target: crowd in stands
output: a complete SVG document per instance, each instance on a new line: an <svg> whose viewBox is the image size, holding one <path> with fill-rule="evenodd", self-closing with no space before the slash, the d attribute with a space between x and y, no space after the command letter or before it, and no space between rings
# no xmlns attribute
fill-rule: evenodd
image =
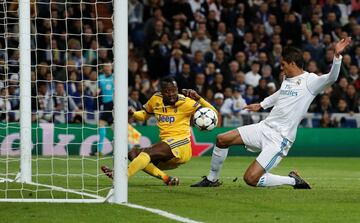
<svg viewBox="0 0 360 223"><path fill-rule="evenodd" d="M360 2L353 0L128 0L129 68L128 72L129 86L129 105L137 111L159 88L159 79L166 76L172 76L177 80L179 89L188 88L194 89L203 97L210 102L225 116L236 116L246 114L243 108L246 104L259 102L276 91L279 87L283 78L280 67L281 54L284 47L291 45L303 49L304 70L321 75L329 72L334 54L333 43L351 35L353 42L343 55L343 63L338 81L319 95L310 107L309 112L323 114L318 126L329 127L340 125L331 121L331 114L338 113L354 114L360 112ZM98 109L101 102L97 89L97 78L102 72L102 64L113 60L113 44L111 20L112 8L111 1L98 0L96 5L90 0L78 4L73 0L50 2L38 0L33 6L32 66L33 96L32 111L42 111L43 117L35 116L33 120L54 121L47 111L56 110L77 113L87 111L91 114ZM0 71L2 80L8 79L1 91L2 98L18 94L18 66L19 52L10 48L17 47L18 37L2 35L0 39ZM10 18L16 22L16 17L10 9L16 10L16 6L8 5L7 20L0 20L0 33L16 33L17 26L9 24ZM18 98L13 100L0 100L0 109L18 109ZM81 121L81 116L66 117L70 121Z"/></svg>

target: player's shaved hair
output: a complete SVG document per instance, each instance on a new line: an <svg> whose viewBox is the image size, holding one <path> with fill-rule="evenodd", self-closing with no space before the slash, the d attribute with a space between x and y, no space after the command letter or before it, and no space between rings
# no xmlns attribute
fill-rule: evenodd
<svg viewBox="0 0 360 223"><path fill-rule="evenodd" d="M163 89L167 87L169 83L170 84L171 84L177 87L177 84L174 78L172 77L165 77L161 79L160 82L160 88Z"/></svg>
<svg viewBox="0 0 360 223"><path fill-rule="evenodd" d="M290 46L287 47L286 46L282 53L282 59L288 63L294 62L299 68L303 68L304 63L302 51L300 49Z"/></svg>

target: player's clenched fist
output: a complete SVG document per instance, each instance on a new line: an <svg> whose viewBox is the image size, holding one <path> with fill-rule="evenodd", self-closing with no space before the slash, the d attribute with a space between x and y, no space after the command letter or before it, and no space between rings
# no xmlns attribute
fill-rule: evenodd
<svg viewBox="0 0 360 223"><path fill-rule="evenodd" d="M190 89L183 89L182 92L184 95L194 100L199 100L201 98L199 94L194 90Z"/></svg>

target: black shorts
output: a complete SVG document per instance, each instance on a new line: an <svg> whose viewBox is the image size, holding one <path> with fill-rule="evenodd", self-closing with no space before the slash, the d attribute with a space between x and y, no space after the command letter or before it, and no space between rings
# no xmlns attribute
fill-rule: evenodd
<svg viewBox="0 0 360 223"><path fill-rule="evenodd" d="M100 120L104 120L105 121L109 124L112 124L113 122L113 102L108 102L110 103L103 103L102 110L100 112L99 116Z"/></svg>

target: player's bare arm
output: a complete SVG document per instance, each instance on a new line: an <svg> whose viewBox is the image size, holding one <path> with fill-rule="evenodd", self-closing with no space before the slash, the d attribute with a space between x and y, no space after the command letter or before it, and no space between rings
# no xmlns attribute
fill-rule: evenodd
<svg viewBox="0 0 360 223"><path fill-rule="evenodd" d="M247 105L243 108L248 110L251 111L256 112L260 110L261 108L261 107L260 103L257 103L253 104Z"/></svg>

